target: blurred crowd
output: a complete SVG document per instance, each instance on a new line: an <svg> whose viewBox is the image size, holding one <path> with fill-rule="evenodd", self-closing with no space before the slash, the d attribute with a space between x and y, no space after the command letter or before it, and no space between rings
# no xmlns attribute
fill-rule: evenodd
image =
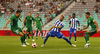
<svg viewBox="0 0 100 54"><path fill-rule="evenodd" d="M8 0L4 1L6 0L0 0L0 17L2 14L6 14L4 13L10 14L14 12L14 9L9 7L8 3L9 5L10 1L11 3L15 1L16 0L10 0L12 1Z"/></svg>
<svg viewBox="0 0 100 54"><path fill-rule="evenodd" d="M6 13L10 15L11 14L17 10L23 11L22 8L22 6L31 8L33 11L34 12L38 12L36 13L40 12L44 12L42 13L46 12L46 14L44 14L44 18L46 18L45 24L46 23L48 23L50 21L63 11L64 7L64 2L65 4L66 0L49 0L51 2L48 2L48 0L41 0L42 1L34 0L0 0L0 15L5 14ZM15 1L19 1L17 5L18 5L16 8L16 10L10 7L9 8L9 4L14 2ZM56 5L53 3L56 2Z"/></svg>
<svg viewBox="0 0 100 54"><path fill-rule="evenodd" d="M18 8L17 9L22 11L21 8L21 6L29 7L32 8L33 12L49 12L46 14L44 14L44 18L46 18L45 24L46 23L48 23L50 21L63 11L64 7L64 4L63 3L67 1L65 0L51 0L49 3L48 0L41 1L37 1L37 0L33 2L33 0L21 0L18 4ZM56 5L52 3L54 2L58 2ZM45 11L48 10L50 11Z"/></svg>

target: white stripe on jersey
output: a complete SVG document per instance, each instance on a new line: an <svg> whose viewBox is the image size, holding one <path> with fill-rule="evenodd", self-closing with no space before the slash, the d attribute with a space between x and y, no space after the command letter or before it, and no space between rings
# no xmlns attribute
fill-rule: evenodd
<svg viewBox="0 0 100 54"><path fill-rule="evenodd" d="M64 27L64 23L59 21L60 20L57 20L54 25L55 26L59 26L63 25ZM55 32L60 32L61 28L53 28L52 30L57 31Z"/></svg>
<svg viewBox="0 0 100 54"><path fill-rule="evenodd" d="M77 23L78 19L77 18L73 19L74 18L70 19L71 23L71 28L73 28L77 29Z"/></svg>

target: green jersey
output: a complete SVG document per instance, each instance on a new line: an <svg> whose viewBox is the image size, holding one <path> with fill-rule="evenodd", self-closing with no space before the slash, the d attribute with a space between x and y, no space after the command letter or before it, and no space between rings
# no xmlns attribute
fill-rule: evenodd
<svg viewBox="0 0 100 54"><path fill-rule="evenodd" d="M36 27L40 27L41 25L41 23L42 19L40 17L36 18L38 17L34 18L34 19L36 23Z"/></svg>
<svg viewBox="0 0 100 54"><path fill-rule="evenodd" d="M26 27L32 27L32 20L33 20L35 19L31 16L32 17L26 16L25 20L26 18Z"/></svg>
<svg viewBox="0 0 100 54"><path fill-rule="evenodd" d="M96 29L96 26L94 22L93 23L94 18L90 17L87 21L88 25L90 25L92 29Z"/></svg>
<svg viewBox="0 0 100 54"><path fill-rule="evenodd" d="M15 15L14 15L10 18L11 22L10 24L11 26L11 30L18 27L18 19L20 18Z"/></svg>

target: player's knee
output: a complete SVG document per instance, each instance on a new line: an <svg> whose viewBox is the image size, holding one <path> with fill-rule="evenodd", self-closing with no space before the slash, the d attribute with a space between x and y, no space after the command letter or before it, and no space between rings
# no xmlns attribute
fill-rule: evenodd
<svg viewBox="0 0 100 54"><path fill-rule="evenodd" d="M76 35L76 33L73 34Z"/></svg>
<svg viewBox="0 0 100 54"><path fill-rule="evenodd" d="M28 34L29 34L29 32L25 32Z"/></svg>
<svg viewBox="0 0 100 54"><path fill-rule="evenodd" d="M63 36L61 37L64 39L67 37Z"/></svg>
<svg viewBox="0 0 100 54"><path fill-rule="evenodd" d="M88 33L90 33L90 31L85 31Z"/></svg>
<svg viewBox="0 0 100 54"><path fill-rule="evenodd" d="M19 34L22 38L24 35L23 33L19 33Z"/></svg>
<svg viewBox="0 0 100 54"><path fill-rule="evenodd" d="M73 32L70 32L70 36L72 33Z"/></svg>

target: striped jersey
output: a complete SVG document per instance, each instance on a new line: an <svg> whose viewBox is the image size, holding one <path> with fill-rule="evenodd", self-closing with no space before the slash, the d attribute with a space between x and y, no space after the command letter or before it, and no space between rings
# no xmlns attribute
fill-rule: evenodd
<svg viewBox="0 0 100 54"><path fill-rule="evenodd" d="M69 22L71 24L71 28L77 29L77 23L80 23L78 19L76 18L73 19L72 17Z"/></svg>
<svg viewBox="0 0 100 54"><path fill-rule="evenodd" d="M61 20L56 20L54 26L58 26L56 27L61 26L63 27L61 28L53 28L52 30L57 32L61 32L59 31L64 27L64 23L62 22L59 21Z"/></svg>

